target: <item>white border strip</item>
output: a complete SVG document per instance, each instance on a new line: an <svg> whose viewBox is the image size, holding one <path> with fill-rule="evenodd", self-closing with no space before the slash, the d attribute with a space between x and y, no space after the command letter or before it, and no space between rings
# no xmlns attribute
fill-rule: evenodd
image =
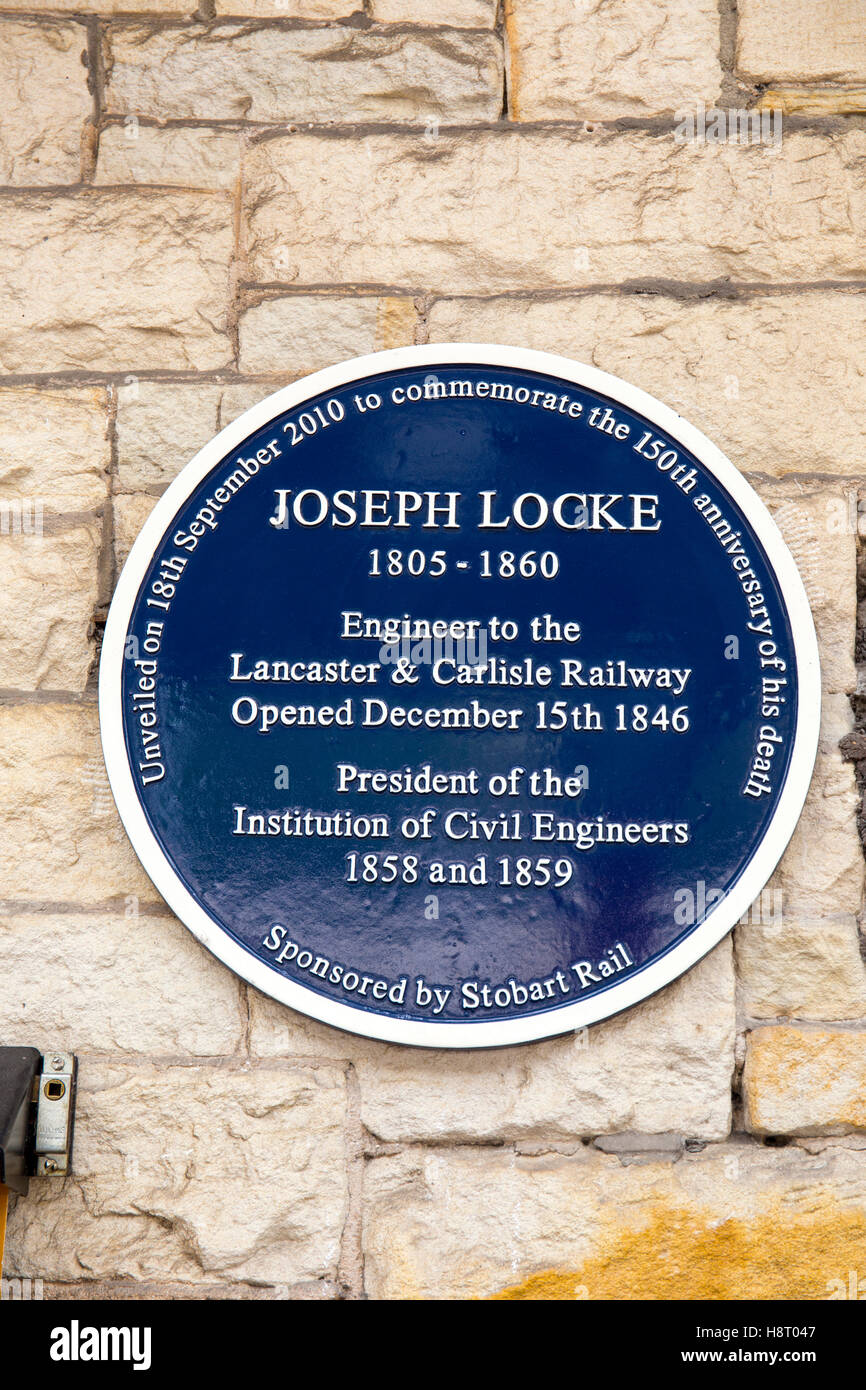
<svg viewBox="0 0 866 1390"><path fill-rule="evenodd" d="M482 344L450 344L402 348L366 355L314 373L274 393L231 423L194 456L158 501L131 550L112 601L104 637L99 678L99 707L103 750L110 783L123 824L142 865L167 903L203 945L239 976L267 994L306 1015L345 1030L388 1042L440 1048L495 1047L527 1042L579 1029L641 1001L684 973L719 942L759 895L780 859L800 816L814 765L820 725L820 673L817 643L807 596L794 562L767 508L736 468L702 432L645 392L591 366L541 351ZM764 839L734 887L680 945L596 996L537 1015L503 1021L436 1024L377 1015L324 997L277 973L219 927L192 896L163 853L140 804L125 748L121 692L125 639L138 592L154 554L180 509L207 475L252 434L311 397L390 370L459 364L520 369L551 375L615 400L659 427L690 451L744 511L776 575L792 628L799 685L798 717L786 780Z"/></svg>

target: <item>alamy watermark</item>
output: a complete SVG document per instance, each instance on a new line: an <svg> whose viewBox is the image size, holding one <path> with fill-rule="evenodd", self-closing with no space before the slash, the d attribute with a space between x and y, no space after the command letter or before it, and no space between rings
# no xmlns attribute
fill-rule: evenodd
<svg viewBox="0 0 866 1390"><path fill-rule="evenodd" d="M849 1269L845 1277L839 1277L828 1280L825 1286L828 1301L845 1300L862 1301L866 1300L866 1280L856 1269Z"/></svg>
<svg viewBox="0 0 866 1390"><path fill-rule="evenodd" d="M444 636L426 636L416 641L402 635L396 640L383 643L378 651L378 661L385 666L391 665L404 669L421 666L455 669L461 667L486 666L488 659L488 629L480 626L465 636L455 637L449 633Z"/></svg>
<svg viewBox="0 0 866 1390"><path fill-rule="evenodd" d="M866 497L861 497L855 489L848 489L844 494L831 497L825 499L825 530L829 535L855 535L866 536Z"/></svg>
<svg viewBox="0 0 866 1390"><path fill-rule="evenodd" d="M710 911L729 896L728 890L716 887L699 879L694 885L677 887L673 895L673 917L676 924L682 926L693 926L705 920ZM783 922L784 906L782 890L774 887L764 889L738 920L738 925L759 924L769 933L780 930Z"/></svg>
<svg viewBox="0 0 866 1390"><path fill-rule="evenodd" d="M697 102L693 109L682 109L675 112L674 142L682 144L726 144L771 146L777 152L782 145L783 114L781 109L749 109L707 107L703 102Z"/></svg>
<svg viewBox="0 0 866 1390"><path fill-rule="evenodd" d="M0 535L31 535L43 537L43 503L35 499L17 499L7 500L0 498Z"/></svg>
<svg viewBox="0 0 866 1390"><path fill-rule="evenodd" d="M0 1281L0 1301L44 1301L44 1287L42 1278L18 1277L3 1277Z"/></svg>

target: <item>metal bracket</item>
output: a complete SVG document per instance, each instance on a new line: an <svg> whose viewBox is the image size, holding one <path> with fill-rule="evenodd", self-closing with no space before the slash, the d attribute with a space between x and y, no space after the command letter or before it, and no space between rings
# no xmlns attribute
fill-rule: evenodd
<svg viewBox="0 0 866 1390"><path fill-rule="evenodd" d="M38 1092L34 1149L36 1163L35 1176L49 1176L68 1173L71 1153L76 1072L76 1060L74 1056L60 1051L48 1051L44 1057Z"/></svg>
<svg viewBox="0 0 866 1390"><path fill-rule="evenodd" d="M23 1195L28 1191L29 1177L62 1175L70 1171L77 1069L75 1056L60 1049L50 1050L43 1055L34 1048L0 1047L0 1183Z"/></svg>

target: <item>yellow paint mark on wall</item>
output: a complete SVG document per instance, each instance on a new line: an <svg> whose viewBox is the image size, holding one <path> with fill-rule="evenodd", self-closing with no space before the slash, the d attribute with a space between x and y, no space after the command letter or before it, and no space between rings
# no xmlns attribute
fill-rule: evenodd
<svg viewBox="0 0 866 1390"><path fill-rule="evenodd" d="M382 350L414 344L417 316L413 301L407 298L397 297L382 297L377 302L377 314L376 333L377 349Z"/></svg>
<svg viewBox="0 0 866 1390"><path fill-rule="evenodd" d="M514 11L514 0L505 0L504 9L504 20L506 35L509 66L509 77L508 86L512 120L522 120L519 102L519 73L518 54L519 50L516 19Z"/></svg>
<svg viewBox="0 0 866 1390"><path fill-rule="evenodd" d="M785 114L817 114L824 115L862 113L866 110L866 88L854 86L792 87L767 88L756 105L757 110L780 110Z"/></svg>
<svg viewBox="0 0 866 1390"><path fill-rule="evenodd" d="M841 1283L847 1288L852 1269L866 1275L866 1215L861 1211L841 1208L833 1197L819 1198L807 1214L793 1215L776 1202L773 1210L753 1220L721 1219L674 1208L659 1208L646 1226L614 1235L607 1248L574 1270L546 1270L492 1295L492 1300L668 1300L687 1299L710 1300L774 1299L826 1300Z"/></svg>
<svg viewBox="0 0 866 1390"><path fill-rule="evenodd" d="M4 1185L0 1185L0 1278L2 1278L3 1256L4 1250L7 1215L8 1193L8 1188ZM2 1297L2 1291L0 1291L0 1297Z"/></svg>

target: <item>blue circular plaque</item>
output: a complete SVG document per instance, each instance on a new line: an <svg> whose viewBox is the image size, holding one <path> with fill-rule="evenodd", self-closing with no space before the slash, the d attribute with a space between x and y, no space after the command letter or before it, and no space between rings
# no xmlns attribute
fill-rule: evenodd
<svg viewBox="0 0 866 1390"><path fill-rule="evenodd" d="M201 942L247 981L309 1016L379 1039L427 1046L480 1047L528 1041L582 1027L639 1001L682 973L719 941L760 893L793 832L809 783L819 728L819 668L812 618L795 565L764 505L720 450L666 406L611 376L553 355L502 347L454 345L387 351L320 372L271 396L220 433L183 470L155 507L126 563L108 619L100 675L100 711L107 770L131 843L160 893Z"/></svg>

